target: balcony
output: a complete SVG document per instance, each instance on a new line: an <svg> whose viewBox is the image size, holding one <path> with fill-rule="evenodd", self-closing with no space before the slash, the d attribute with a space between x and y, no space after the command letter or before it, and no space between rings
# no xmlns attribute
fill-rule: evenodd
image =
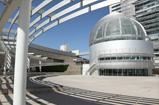
<svg viewBox="0 0 159 105"><path fill-rule="evenodd" d="M149 25L145 25L143 26L147 29L158 27L159 27L159 22L155 22L157 23L147 24Z"/></svg>
<svg viewBox="0 0 159 105"><path fill-rule="evenodd" d="M145 12L149 11L149 10L153 11L153 9L158 10L155 8L159 7L159 4L153 6L152 7L148 7L138 11L136 11L137 15L139 12L139 14Z"/></svg>
<svg viewBox="0 0 159 105"><path fill-rule="evenodd" d="M138 17L142 17L155 14L155 13L159 13L159 8L157 11L157 9L154 11L145 12L137 14L136 15L137 19Z"/></svg>
<svg viewBox="0 0 159 105"><path fill-rule="evenodd" d="M139 22L144 25L148 24L155 23L159 21L159 17L157 17L157 18L145 21L141 22L140 20Z"/></svg>
<svg viewBox="0 0 159 105"><path fill-rule="evenodd" d="M153 1L149 0L139 0L135 2L135 6L139 6Z"/></svg>

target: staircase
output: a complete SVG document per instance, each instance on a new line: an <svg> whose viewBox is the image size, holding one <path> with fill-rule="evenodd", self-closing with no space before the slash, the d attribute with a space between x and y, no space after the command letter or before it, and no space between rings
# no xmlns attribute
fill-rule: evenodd
<svg viewBox="0 0 159 105"><path fill-rule="evenodd" d="M96 67L96 63L92 63L92 65L90 65L90 67L88 71L87 70L86 75L92 75L93 73L97 68Z"/></svg>

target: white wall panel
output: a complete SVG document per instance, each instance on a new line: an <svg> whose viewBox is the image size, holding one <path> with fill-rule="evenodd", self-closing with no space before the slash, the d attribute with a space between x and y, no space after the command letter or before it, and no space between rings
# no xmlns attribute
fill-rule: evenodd
<svg viewBox="0 0 159 105"><path fill-rule="evenodd" d="M72 1L70 0L63 0L63 1L54 6L42 14L42 18L48 15L58 9L66 5Z"/></svg>
<svg viewBox="0 0 159 105"><path fill-rule="evenodd" d="M34 34L33 38L34 37L33 39L40 35L40 33L41 35L43 31L41 30L35 34Z"/></svg>
<svg viewBox="0 0 159 105"><path fill-rule="evenodd" d="M17 43L13 42L4 41L5 44L15 44Z"/></svg>
<svg viewBox="0 0 159 105"><path fill-rule="evenodd" d="M40 21L41 17L39 15L35 20L30 23L30 27L31 27L39 21Z"/></svg>
<svg viewBox="0 0 159 105"><path fill-rule="evenodd" d="M60 18L60 23L62 23L66 21L81 15L86 13L89 12L89 7L87 7L85 8L80 10L76 12L65 17L61 19Z"/></svg>
<svg viewBox="0 0 159 105"><path fill-rule="evenodd" d="M29 37L29 41L28 44L29 44L36 38L43 33L43 30L41 30L37 32L33 35Z"/></svg>
<svg viewBox="0 0 159 105"><path fill-rule="evenodd" d="M44 33L45 32L55 26L58 25L58 21L57 21L53 22L53 23L48 25L48 26L43 29Z"/></svg>
<svg viewBox="0 0 159 105"><path fill-rule="evenodd" d="M47 5L54 0L46 0L42 2L42 3L32 10L32 15L33 15L41 9Z"/></svg>
<svg viewBox="0 0 159 105"><path fill-rule="evenodd" d="M115 3L117 3L121 1L119 0L108 0L106 1L105 1L95 4L92 6L91 7L92 12L93 11L101 8L106 7Z"/></svg>
<svg viewBox="0 0 159 105"><path fill-rule="evenodd" d="M81 3L78 3L74 5L70 7L69 7L62 11L56 14L51 17L51 21L52 21L64 15L77 9L81 7Z"/></svg>
<svg viewBox="0 0 159 105"><path fill-rule="evenodd" d="M83 6L84 6L88 5L97 1L100 1L98 0L83 0L82 3L83 1Z"/></svg>
<svg viewBox="0 0 159 105"><path fill-rule="evenodd" d="M47 19L44 21L36 27L36 30L40 29L42 27L50 22L50 19Z"/></svg>

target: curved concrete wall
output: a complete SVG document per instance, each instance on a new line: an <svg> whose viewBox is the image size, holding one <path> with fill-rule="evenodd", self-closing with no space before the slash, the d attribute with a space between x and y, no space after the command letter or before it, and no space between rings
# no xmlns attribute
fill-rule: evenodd
<svg viewBox="0 0 159 105"><path fill-rule="evenodd" d="M144 56L153 57L153 46L151 42L150 41L138 40L115 40L117 41L112 41L104 42L92 45L91 47L90 45L90 62L91 64L95 63L99 69L99 67L118 69L120 68L123 69L129 69L127 68L137 69L148 68L149 72L149 75L153 74L152 73L153 65L153 61L119 61L107 61L99 62L98 60L99 56L120 56L125 55L132 56L130 55Z"/></svg>

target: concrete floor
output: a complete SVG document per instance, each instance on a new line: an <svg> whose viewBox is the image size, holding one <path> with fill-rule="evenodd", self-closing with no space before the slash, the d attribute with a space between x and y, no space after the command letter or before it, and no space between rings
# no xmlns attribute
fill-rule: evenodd
<svg viewBox="0 0 159 105"><path fill-rule="evenodd" d="M43 80L48 81L50 81L54 83L60 84L66 86L83 89L95 91L108 93L125 95L143 97L150 98L154 98L159 99L159 77L126 77L104 76L86 76L74 75L70 75L68 76L64 75L62 76L50 77Z"/></svg>

